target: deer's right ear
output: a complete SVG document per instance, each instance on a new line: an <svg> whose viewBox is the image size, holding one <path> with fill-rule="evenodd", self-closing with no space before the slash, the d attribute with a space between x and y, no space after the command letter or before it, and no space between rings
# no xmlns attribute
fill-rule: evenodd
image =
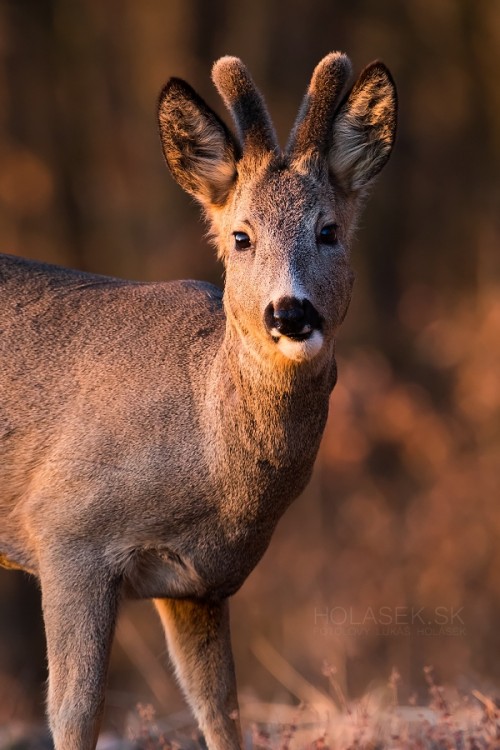
<svg viewBox="0 0 500 750"><path fill-rule="evenodd" d="M223 205L236 178L236 162L239 154L237 145L229 130L221 120L187 83L180 79L172 78L161 92L158 109L160 132L163 149L167 164L175 180L206 207L213 205Z"/></svg>
<svg viewBox="0 0 500 750"><path fill-rule="evenodd" d="M360 190L366 187L380 171L390 156L395 137L397 114L397 96L394 82L386 66L379 62L375 62L365 68L349 94L335 115L333 133L333 142L329 157L330 169L347 190Z"/></svg>

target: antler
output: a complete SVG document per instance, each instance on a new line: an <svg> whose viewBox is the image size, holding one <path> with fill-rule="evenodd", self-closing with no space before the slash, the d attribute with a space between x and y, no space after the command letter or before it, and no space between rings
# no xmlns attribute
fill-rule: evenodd
<svg viewBox="0 0 500 750"><path fill-rule="evenodd" d="M320 153L326 151L329 147L332 135L332 128L337 106L351 73L351 64L347 56L339 52L332 52L322 59L315 69L287 145L286 151L292 158L316 151Z"/></svg>
<svg viewBox="0 0 500 750"><path fill-rule="evenodd" d="M233 118L245 153L250 152L260 153L278 150L278 145L274 129L263 99L246 68L240 59L232 56L225 56L216 61L212 70L212 79Z"/></svg>

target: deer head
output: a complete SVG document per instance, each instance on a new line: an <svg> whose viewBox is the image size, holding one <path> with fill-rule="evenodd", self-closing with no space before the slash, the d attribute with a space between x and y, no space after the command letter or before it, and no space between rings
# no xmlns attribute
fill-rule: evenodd
<svg viewBox="0 0 500 750"><path fill-rule="evenodd" d="M347 56L337 52L327 55L316 67L285 150L281 152L265 104L242 61L234 57L223 57L214 64L212 78L235 122L237 138L185 81L172 78L161 93L159 104L160 133L167 164L178 183L201 203L209 221L213 237L226 269L224 301L228 324L261 361L296 367L331 356L334 336L348 309L353 279L349 264L349 246L358 210L371 183L389 158L396 129L396 91L390 73L380 61L367 66L351 89L347 90L351 67Z"/></svg>

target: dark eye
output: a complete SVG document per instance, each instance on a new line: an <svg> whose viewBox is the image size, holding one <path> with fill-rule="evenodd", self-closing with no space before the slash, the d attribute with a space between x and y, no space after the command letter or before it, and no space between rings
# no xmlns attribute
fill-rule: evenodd
<svg viewBox="0 0 500 750"><path fill-rule="evenodd" d="M337 224L330 224L324 226L320 231L319 235L318 240L321 244L331 245L335 245L338 241L337 232Z"/></svg>
<svg viewBox="0 0 500 750"><path fill-rule="evenodd" d="M244 232L239 231L233 233L235 240L235 248L238 250L245 250L249 248L251 244L250 238L248 234Z"/></svg>

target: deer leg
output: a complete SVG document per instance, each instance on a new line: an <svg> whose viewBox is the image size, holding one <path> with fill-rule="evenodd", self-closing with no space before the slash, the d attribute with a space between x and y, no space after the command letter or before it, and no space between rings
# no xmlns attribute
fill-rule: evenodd
<svg viewBox="0 0 500 750"><path fill-rule="evenodd" d="M191 600L157 599L155 603L165 630L170 653L178 678L203 733L209 750L235 750L242 747L234 667L230 638L228 601L210 602Z"/></svg>
<svg viewBox="0 0 500 750"><path fill-rule="evenodd" d="M77 566L73 561L76 555L73 548L71 561L64 557L43 566L41 573L43 611L46 631L49 673L48 709L50 727L53 735L55 750L95 750L102 712L110 649L114 629L118 598L118 582L95 562L95 556L82 554Z"/></svg>

